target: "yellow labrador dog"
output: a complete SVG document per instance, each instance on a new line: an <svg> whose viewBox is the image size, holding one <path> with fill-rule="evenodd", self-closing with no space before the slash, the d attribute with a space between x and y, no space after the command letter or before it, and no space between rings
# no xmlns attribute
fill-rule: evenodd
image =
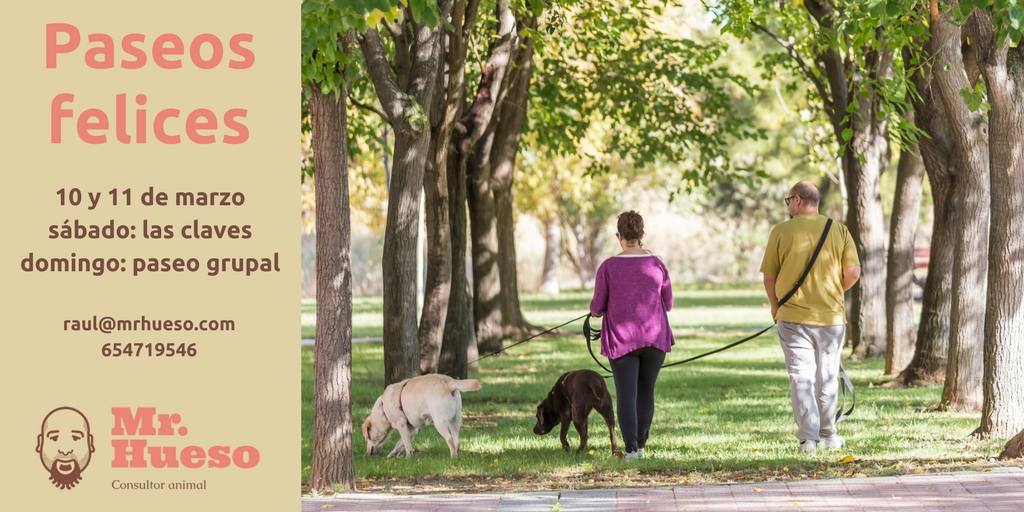
<svg viewBox="0 0 1024 512"><path fill-rule="evenodd" d="M401 439L387 457L393 457L405 450L407 458L412 456L411 442L421 426L432 423L448 444L451 456L456 457L459 451L459 432L462 421L461 411L462 403L460 392L478 390L482 386L477 379L457 380L441 374L427 374L391 384L376 401L369 416L365 421L362 428L367 445L367 455L377 455L393 430L399 430Z"/></svg>

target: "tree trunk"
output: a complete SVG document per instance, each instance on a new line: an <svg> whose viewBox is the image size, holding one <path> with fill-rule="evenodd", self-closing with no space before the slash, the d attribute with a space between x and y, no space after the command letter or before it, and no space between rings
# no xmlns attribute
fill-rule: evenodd
<svg viewBox="0 0 1024 512"><path fill-rule="evenodd" d="M516 52L513 67L508 79L509 89L500 107L492 159L494 165L491 180L495 203L498 240L498 258L503 336L507 338L519 339L530 333L533 327L524 318L519 301L514 215L513 186L515 166L522 134L526 121L530 90L534 41L531 37L522 37L523 30L533 30L536 26L536 16L530 16L518 21L518 30L522 44Z"/></svg>
<svg viewBox="0 0 1024 512"><path fill-rule="evenodd" d="M1006 444L1003 450L998 457L1000 460L1005 459L1015 459L1024 457L1024 429L1022 431L1013 436Z"/></svg>
<svg viewBox="0 0 1024 512"><path fill-rule="evenodd" d="M461 113L465 92L465 68L469 39L476 21L479 0L454 0L450 22L461 29L447 32L447 37L443 38L439 66L448 72L438 72L438 88L431 120L431 155L427 166L425 187L426 191L428 236L431 246L428 256L428 267L426 299L420 323L420 368L422 373L438 372L438 364L448 317L449 303L453 294L463 296L458 299L464 308L467 300L465 287L452 287L452 272L461 272L465 278L463 251L462 266L453 266L452 223L449 210L454 206L448 190L463 187L462 181L449 184L449 157L453 131ZM464 247L465 234L463 226L462 237Z"/></svg>
<svg viewBox="0 0 1024 512"><path fill-rule="evenodd" d="M843 157L844 172L848 193L848 207L846 223L858 249L861 266L861 278L854 287L850 324L855 357L877 357L882 355L886 348L885 273L884 221L880 198L880 175L889 163L888 137L885 122L876 120L873 92L870 99L861 98L860 121L854 128L854 137ZM865 158L865 162L860 162L858 154Z"/></svg>
<svg viewBox="0 0 1024 512"><path fill-rule="evenodd" d="M987 85L991 107L990 115L989 150L991 169L991 219L987 305L984 336L984 401L981 424L975 434L981 437L1006 438L1024 428L1024 311L1024 188L1024 50L1019 46L1011 48L1006 41L1001 44L993 44L981 66ZM990 18L986 24L991 28Z"/></svg>
<svg viewBox="0 0 1024 512"><path fill-rule="evenodd" d="M477 143L474 153L470 158L467 173L469 177L469 192L468 197L472 251L474 323L479 350L484 354L496 352L502 348L502 327L500 291L500 279L498 263L498 241L494 194L490 181L490 155L494 137L493 130L488 129Z"/></svg>
<svg viewBox="0 0 1024 512"><path fill-rule="evenodd" d="M561 239L560 224L557 216L553 213L548 213L545 223L546 240L543 272L539 291L544 294L551 295L558 295L560 291L558 277L561 248Z"/></svg>
<svg viewBox="0 0 1024 512"><path fill-rule="evenodd" d="M901 151L897 174L897 181L893 211L890 223L890 235L886 279L887 344L885 374L895 374L901 372L910 362L913 356L915 341L912 278L915 266L914 255L914 244L922 193L924 164L917 144L911 142ZM903 115L909 122L914 122L914 112L908 112Z"/></svg>
<svg viewBox="0 0 1024 512"><path fill-rule="evenodd" d="M934 65L935 81L954 136L955 154L962 170L957 188L963 192L955 196L952 208L963 212L954 228L954 256L949 359L941 404L956 411L979 411L982 405L983 349L988 237L989 191L987 126L980 112L969 112L959 91L971 86L965 71L961 49L961 28L951 23L951 14L938 14L930 23L933 39L945 43L937 50L941 58Z"/></svg>
<svg viewBox="0 0 1024 512"><path fill-rule="evenodd" d="M441 166L437 166L435 162L429 161L425 171L424 183L427 236L427 272L425 284L424 302L420 320L418 334L420 362L420 373L436 373L446 320L452 280L452 260L451 227L449 215L449 198L446 162L442 161ZM437 154L437 146L447 144L446 138L437 130L432 130L432 154Z"/></svg>
<svg viewBox="0 0 1024 512"><path fill-rule="evenodd" d="M897 380L906 386L924 386L944 382L948 363L951 303L954 226L958 215L952 208L954 185L948 177L940 177L940 173L926 166L931 186L934 204L933 225L928 271L922 301L922 312L916 339L913 358L908 366L902 371ZM925 146L927 142L921 141L921 147Z"/></svg>
<svg viewBox="0 0 1024 512"><path fill-rule="evenodd" d="M423 24L410 23L411 16L407 11L397 25L388 25L394 41L396 60L395 73L377 29L369 29L359 39L366 65L376 93L394 131L395 140L383 253L382 266L386 271L383 276L384 357L386 386L420 374L417 320L417 282L416 261L421 190L431 140L430 119L436 91L441 49L440 34L444 27L440 25L432 29ZM452 1L440 1L438 5L441 17L447 17L452 6Z"/></svg>
<svg viewBox="0 0 1024 512"><path fill-rule="evenodd" d="M492 173L492 148L495 142L496 122L496 107L501 104L508 82L507 75L515 52L519 44L515 14L505 0L496 3L496 38L492 46L473 104L462 118L463 136L458 145L462 162L466 162L466 174L468 178L468 198L472 252L473 286L473 311L477 344L481 353L494 353L502 348L502 328L498 255L498 243L494 193L491 185Z"/></svg>
<svg viewBox="0 0 1024 512"><path fill-rule="evenodd" d="M468 246L467 233L466 184L465 167L459 164L457 155L449 154L447 169L450 187L449 208L451 226L452 266L451 292L438 365L438 372L459 379L466 379L469 347L475 334L469 290L470 285L467 273L466 255Z"/></svg>
<svg viewBox="0 0 1024 512"><path fill-rule="evenodd" d="M420 191L423 181L423 167L428 151L429 131L411 132L396 129L394 165L388 207L382 263L382 267L389 270L383 276L384 355L385 386L418 375L420 370L417 323L417 299L416 252L419 233L418 226Z"/></svg>
<svg viewBox="0 0 1024 512"><path fill-rule="evenodd" d="M917 335L913 359L895 381L910 386L933 385L944 381L947 363L950 321L953 253L952 230L957 212L951 208L952 198L955 193L957 166L952 155L953 139L945 109L938 95L934 81L934 66L923 66L921 72L912 74L918 95L914 101L915 123L930 136L921 139L919 145L933 196L933 223L929 262L922 303L922 312ZM934 41L928 40L919 58L924 62L933 62L935 57ZM907 49L904 60L909 61L912 57Z"/></svg>
<svg viewBox="0 0 1024 512"><path fill-rule="evenodd" d="M523 337L532 330L532 325L527 322L522 312L519 298L516 262L514 208L511 186L505 189L495 191L496 220L498 237L498 264L499 268L502 329L504 338L518 339Z"/></svg>
<svg viewBox="0 0 1024 512"><path fill-rule="evenodd" d="M351 492L356 488L353 460L351 404L352 282L350 244L351 234L350 229L345 110L346 96L344 88L325 97L318 86L311 83L312 95L309 101L311 116L313 149L316 160L316 244L317 314L314 362L314 416L310 488L326 493L333 493L335 484Z"/></svg>

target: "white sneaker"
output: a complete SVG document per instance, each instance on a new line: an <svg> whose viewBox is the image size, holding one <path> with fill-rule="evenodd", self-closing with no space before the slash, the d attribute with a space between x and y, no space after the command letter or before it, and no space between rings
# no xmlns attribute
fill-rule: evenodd
<svg viewBox="0 0 1024 512"><path fill-rule="evenodd" d="M628 461L633 460L637 460L641 458L642 456L640 452L639 451L635 452L629 452L627 451L625 455L624 459Z"/></svg>
<svg viewBox="0 0 1024 512"><path fill-rule="evenodd" d="M817 442L813 440L805 440L800 443L798 449L798 453L803 454L807 454L814 455L816 452L816 446Z"/></svg>
<svg viewBox="0 0 1024 512"><path fill-rule="evenodd" d="M642 459L644 456L644 448L639 448L637 453L637 457L638 459Z"/></svg>
<svg viewBox="0 0 1024 512"><path fill-rule="evenodd" d="M845 445L845 439L837 434L821 440L824 447L830 450L835 450L840 448Z"/></svg>

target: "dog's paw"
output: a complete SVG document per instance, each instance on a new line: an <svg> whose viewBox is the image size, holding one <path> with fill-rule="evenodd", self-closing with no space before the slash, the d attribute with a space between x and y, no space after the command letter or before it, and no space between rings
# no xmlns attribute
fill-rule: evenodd
<svg viewBox="0 0 1024 512"><path fill-rule="evenodd" d="M620 459L624 459L624 453L620 450L613 450L613 454L618 458Z"/></svg>

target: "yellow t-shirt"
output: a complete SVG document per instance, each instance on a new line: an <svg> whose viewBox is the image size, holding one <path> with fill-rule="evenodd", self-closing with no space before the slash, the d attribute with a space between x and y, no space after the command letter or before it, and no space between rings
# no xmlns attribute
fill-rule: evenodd
<svg viewBox="0 0 1024 512"><path fill-rule="evenodd" d="M796 323L827 326L845 324L844 296L842 272L844 268L859 265L859 259L854 242L846 226L834 221L819 255L803 283L793 296L777 311L776 320ZM791 290L804 271L822 234L828 218L819 214L802 214L779 224L772 230L760 270L764 274L776 277L775 288L776 295L779 300Z"/></svg>

